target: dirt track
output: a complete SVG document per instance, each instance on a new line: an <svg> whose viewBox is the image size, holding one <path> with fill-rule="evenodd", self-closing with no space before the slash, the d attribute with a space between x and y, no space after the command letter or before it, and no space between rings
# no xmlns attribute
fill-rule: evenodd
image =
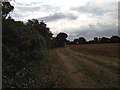
<svg viewBox="0 0 120 90"><path fill-rule="evenodd" d="M94 82L90 82L87 77L87 76L82 73L80 68L77 68L75 64L72 62L75 61L71 58L65 55L61 52L61 49L57 49L56 51L60 58L60 61L61 59L66 66L68 71L68 72L70 76L74 81L75 82L73 86L77 88L95 88L96 86Z"/></svg>
<svg viewBox="0 0 120 90"><path fill-rule="evenodd" d="M118 87L118 76L117 76L118 74L112 71L111 67L108 67L104 64L100 64L105 62L101 62L101 59L97 58L98 59L94 58L91 58L88 56L84 54L80 53L77 52L72 50L68 47L65 48L60 48L56 49L56 53L57 53L59 57L58 61L59 60L65 65L68 72L67 72L69 76L73 79L74 85L70 87L81 88L88 88L103 87L103 88L106 87ZM99 62L101 63L98 63Z"/></svg>

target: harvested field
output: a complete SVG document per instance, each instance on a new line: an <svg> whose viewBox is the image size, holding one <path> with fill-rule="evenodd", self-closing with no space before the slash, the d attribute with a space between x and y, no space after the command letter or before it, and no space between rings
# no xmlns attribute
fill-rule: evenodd
<svg viewBox="0 0 120 90"><path fill-rule="evenodd" d="M78 88L118 88L118 75L120 68L118 64L118 44L86 44L84 45L71 45L67 46L64 48L58 48L54 50L54 54L53 56L51 53L52 57L56 55L58 56L54 57L55 62L59 62L58 64L54 64L54 66L60 65L62 66L61 69L57 68L58 67L53 68L53 70L56 69L56 71L60 71L59 70L62 72L62 76L67 76L63 78L60 79L63 79L64 83L68 81L67 86L63 86L63 87ZM53 63L54 63L53 59L52 62ZM57 74L57 72L55 73Z"/></svg>

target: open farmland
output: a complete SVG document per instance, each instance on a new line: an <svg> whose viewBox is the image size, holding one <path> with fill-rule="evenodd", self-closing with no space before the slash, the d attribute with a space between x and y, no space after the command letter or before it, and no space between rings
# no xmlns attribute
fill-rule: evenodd
<svg viewBox="0 0 120 90"><path fill-rule="evenodd" d="M55 62L54 66L52 70L55 70L56 76L58 73L60 80L62 80L65 84L66 82L66 87L64 83L63 85L64 85L63 87L87 88L113 88L111 87L117 88L118 86L118 72L120 69L120 68L118 65L118 47L120 47L118 44L86 44L82 45L69 45L64 48L58 48L51 51L55 53L50 55L49 63L52 62L52 64ZM58 82L60 81L56 79ZM52 60L51 58L52 56ZM62 83L61 84L62 86Z"/></svg>
<svg viewBox="0 0 120 90"><path fill-rule="evenodd" d="M120 44L82 44L84 45L72 45L68 46L71 47L69 48L80 53L88 54L93 55L101 56L104 57L102 56L108 57L112 57L117 58L119 56L118 53L118 48L120 48L120 45L119 47Z"/></svg>

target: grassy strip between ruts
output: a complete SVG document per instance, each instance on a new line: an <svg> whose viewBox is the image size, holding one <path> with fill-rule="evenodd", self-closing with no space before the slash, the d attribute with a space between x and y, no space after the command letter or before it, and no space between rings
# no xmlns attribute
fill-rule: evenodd
<svg viewBox="0 0 120 90"><path fill-rule="evenodd" d="M114 76L118 76L116 75L111 72L108 71L107 73L104 69L102 71L101 67L98 67L102 65L94 64L92 63L94 62L87 60L89 58L85 59L87 58L83 58L73 55L73 53L69 52L68 53L65 49L63 52L63 53L68 56L69 56L75 60L73 61L77 64L75 65L79 67L77 68L81 67L80 68L82 67L82 72L89 76L90 77L97 83L98 87L109 87L107 88L112 87L118 87L118 84L117 77ZM87 61L87 64L86 62ZM112 75L113 74L113 77Z"/></svg>
<svg viewBox="0 0 120 90"><path fill-rule="evenodd" d="M85 63L78 60L76 60L76 66L77 64L78 68L80 67L81 68L82 67L83 74L84 73L90 77L97 83L98 87L108 87L106 88L114 87L118 87L118 82L116 78L115 79L113 75L113 78L109 77L110 74L105 73L105 71L103 70L99 70L96 68L94 68L96 67L88 64L85 64Z"/></svg>

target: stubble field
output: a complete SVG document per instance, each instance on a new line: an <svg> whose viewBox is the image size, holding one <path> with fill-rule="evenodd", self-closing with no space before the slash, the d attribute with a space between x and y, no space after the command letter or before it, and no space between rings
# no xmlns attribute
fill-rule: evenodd
<svg viewBox="0 0 120 90"><path fill-rule="evenodd" d="M58 76L59 78L58 80L56 77L56 80L54 80L60 84L60 87L81 88L118 88L118 79L120 68L118 64L119 62L119 53L118 51L120 47L119 44L85 44L83 45L70 45L66 46L63 48L58 48L50 51L49 59L49 63L51 62L52 71L54 71L54 75ZM64 82L64 84L61 83ZM54 67L53 65L54 63ZM52 73L51 74L52 76Z"/></svg>

